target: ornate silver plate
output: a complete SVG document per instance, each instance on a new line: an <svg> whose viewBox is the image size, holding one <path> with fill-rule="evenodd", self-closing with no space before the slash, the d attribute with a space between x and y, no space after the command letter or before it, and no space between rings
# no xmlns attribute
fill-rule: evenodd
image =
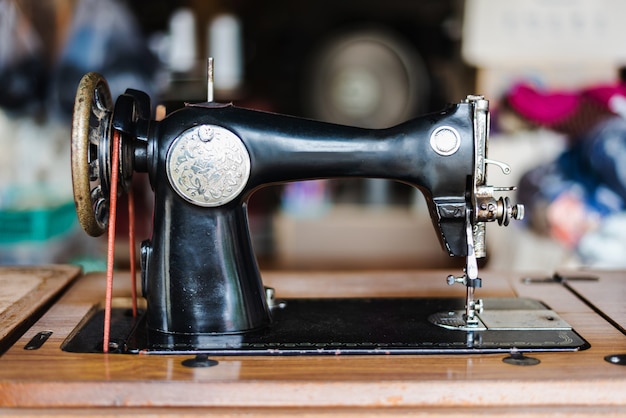
<svg viewBox="0 0 626 418"><path fill-rule="evenodd" d="M233 200L239 195L246 185L250 174L250 157L245 146L239 137L225 128L213 125L201 125L186 130L174 140L168 152L166 168L169 180L176 192L187 201L203 207L214 207L223 205Z"/></svg>

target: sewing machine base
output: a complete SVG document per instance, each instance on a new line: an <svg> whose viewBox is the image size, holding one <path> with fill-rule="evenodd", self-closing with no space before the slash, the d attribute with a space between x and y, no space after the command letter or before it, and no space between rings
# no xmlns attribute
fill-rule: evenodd
<svg viewBox="0 0 626 418"><path fill-rule="evenodd" d="M357 355L388 354L466 354L507 353L513 351L538 352L576 351L588 348L589 344L554 312L536 300L524 298L498 298L486 299L484 320L475 331L452 330L433 324L433 318L459 315L463 307L463 300L455 298L321 298L317 299L288 299L273 309L273 324L268 328L243 334L225 335L168 335L147 331L144 318L140 315L134 319L128 308L115 308L112 313L111 352L131 354L162 354L203 353L211 355ZM63 346L63 350L70 352L101 352L104 311L99 309L78 328Z"/></svg>

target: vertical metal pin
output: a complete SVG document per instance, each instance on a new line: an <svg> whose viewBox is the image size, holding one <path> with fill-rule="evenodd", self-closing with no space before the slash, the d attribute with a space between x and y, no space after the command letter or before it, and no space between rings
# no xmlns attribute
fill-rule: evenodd
<svg viewBox="0 0 626 418"><path fill-rule="evenodd" d="M207 61L207 102L214 102L214 68L213 57L209 57Z"/></svg>

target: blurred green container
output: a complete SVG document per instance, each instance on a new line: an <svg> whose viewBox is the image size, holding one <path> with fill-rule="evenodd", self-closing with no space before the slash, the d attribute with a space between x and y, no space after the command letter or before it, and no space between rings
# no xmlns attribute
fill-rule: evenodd
<svg viewBox="0 0 626 418"><path fill-rule="evenodd" d="M77 217L73 201L47 208L37 208L22 210L12 210L10 209L0 210L0 244L11 244L25 242L42 242L66 233L72 230L77 223Z"/></svg>

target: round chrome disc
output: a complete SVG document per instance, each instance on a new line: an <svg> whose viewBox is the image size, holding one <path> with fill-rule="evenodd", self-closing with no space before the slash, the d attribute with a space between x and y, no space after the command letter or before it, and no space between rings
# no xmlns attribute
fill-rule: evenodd
<svg viewBox="0 0 626 418"><path fill-rule="evenodd" d="M106 229L108 224L109 206L109 178L111 170L111 118L113 110L113 103L107 82L102 76L96 73L87 73L81 80L77 90L73 112L71 154L72 175L74 198L79 221L84 230L91 236L100 236Z"/></svg>
<svg viewBox="0 0 626 418"><path fill-rule="evenodd" d="M223 205L232 201L241 193L247 184L250 174L250 157L245 146L239 137L231 131L223 127L211 125L200 125L187 130L174 140L168 152L166 167L169 180L172 186L181 197L194 204L205 207L215 207Z"/></svg>

